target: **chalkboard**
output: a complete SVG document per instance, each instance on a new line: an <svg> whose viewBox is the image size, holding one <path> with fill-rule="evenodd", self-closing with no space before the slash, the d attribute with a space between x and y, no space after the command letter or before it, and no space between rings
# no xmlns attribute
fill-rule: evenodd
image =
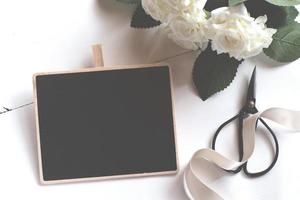
<svg viewBox="0 0 300 200"><path fill-rule="evenodd" d="M42 73L34 75L34 89L36 104L37 136L41 183L55 183L136 176L171 174L177 172L177 165L176 146L173 113L172 90L169 66L132 66L119 68L99 68L59 73Z"/></svg>

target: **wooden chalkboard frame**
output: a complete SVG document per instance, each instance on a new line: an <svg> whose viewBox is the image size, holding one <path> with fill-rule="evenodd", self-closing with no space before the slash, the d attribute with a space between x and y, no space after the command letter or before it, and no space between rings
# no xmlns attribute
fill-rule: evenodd
<svg viewBox="0 0 300 200"><path fill-rule="evenodd" d="M179 170L178 155L177 147L176 128L175 114L174 105L174 91L173 82L171 74L172 74L171 68L168 64L164 63L159 63L157 64L151 64L129 65L107 66L103 67L99 67L99 65L93 68L80 69L67 71L53 72L49 72L37 73L33 75L33 86L34 100L35 104L34 106L35 110L36 132L37 147L39 171L39 179L41 184L56 184L76 182L91 181L114 179L126 178L135 177L156 176L161 175L168 175L177 174ZM174 136L176 159L176 170L170 171L153 172L145 173L132 174L116 175L100 177L77 178L73 179L51 180L45 181L43 176L42 161L41 148L39 122L38 107L37 100L36 77L42 75L66 74L79 73L89 72L104 71L118 70L135 69L142 68L159 67L163 67L161 66L168 67L169 71L170 85L172 109Z"/></svg>

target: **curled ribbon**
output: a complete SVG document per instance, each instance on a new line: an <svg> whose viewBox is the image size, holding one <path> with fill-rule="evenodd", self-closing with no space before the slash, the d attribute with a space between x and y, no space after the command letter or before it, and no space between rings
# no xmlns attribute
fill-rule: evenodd
<svg viewBox="0 0 300 200"><path fill-rule="evenodd" d="M279 108L271 108L261 112L257 113L251 116L245 120L243 135L244 152L242 161L237 161L230 159L215 151L211 149L201 149L195 152L185 170L184 175L184 187L186 192L188 196L191 200L205 200L214 199L219 200L223 199L219 194L210 188L202 181L197 172L200 168L198 160L203 159L215 164L219 167L225 170L232 170L242 165L249 160L253 153L255 145L255 139L256 125L259 118L264 118L272 121L293 130L300 131L300 112ZM202 192L205 191L205 194Z"/></svg>

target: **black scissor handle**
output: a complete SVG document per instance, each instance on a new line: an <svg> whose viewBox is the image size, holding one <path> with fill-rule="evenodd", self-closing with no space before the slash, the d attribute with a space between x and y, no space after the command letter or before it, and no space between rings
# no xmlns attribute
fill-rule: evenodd
<svg viewBox="0 0 300 200"><path fill-rule="evenodd" d="M235 174L239 172L243 169L244 172L247 176L252 177L259 177L264 175L268 173L275 165L278 159L279 153L279 146L277 138L272 130L262 118L259 118L256 124L256 127L259 120L266 128L271 135L274 141L275 145L275 155L273 160L269 167L262 171L253 173L248 171L247 164L247 162L242 165L236 169L234 170L224 170L228 172ZM239 160L240 162L243 158L243 152L244 154L243 147L243 121L245 117L245 112L241 111L241 112L228 120L221 125L217 130L213 138L212 143L212 149L215 150L215 145L218 137L222 129L227 125L233 121L237 119L239 119L238 127L238 131L239 155Z"/></svg>
<svg viewBox="0 0 300 200"><path fill-rule="evenodd" d="M247 166L247 164L244 165L243 168L245 174L250 177L259 177L264 175L268 173L275 165L278 159L279 153L279 146L277 138L273 131L268 125L262 118L257 119L263 124L271 135L273 139L275 146L275 155L273 160L269 167L264 170L259 172L255 172L253 173L248 171Z"/></svg>
<svg viewBox="0 0 300 200"><path fill-rule="evenodd" d="M242 131L243 127L243 122L242 115L243 114L239 113L222 124L219 127L215 133L215 134L212 141L212 149L215 150L215 147L217 139L222 129L230 123L237 119L239 119L239 123L238 132ZM233 174L237 174L238 173L242 170L243 166L242 164L241 166L240 166L234 170L224 170L226 171ZM239 157L240 161L242 160L243 152L243 143L240 143L239 141ZM242 134L239 134L239 137L242 135ZM239 138L240 139L242 140L242 138Z"/></svg>

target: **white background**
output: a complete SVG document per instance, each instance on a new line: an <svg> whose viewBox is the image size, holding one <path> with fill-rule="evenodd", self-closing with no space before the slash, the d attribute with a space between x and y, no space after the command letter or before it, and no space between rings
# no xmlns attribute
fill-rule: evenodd
<svg viewBox="0 0 300 200"><path fill-rule="evenodd" d="M261 110L274 106L300 110L300 61L285 65L276 63L263 56L249 59L240 66L235 80L225 91L204 102L198 97L191 80L192 65L198 53L191 53L166 61L172 66L175 89L175 104L179 160L181 169L179 174L175 176L140 178L47 186L40 186L38 180L38 173L33 105L28 107L0 116L0 199L110 199L114 200L125 199L186 200L182 185L182 171L195 150L202 148L209 147L212 136L218 125L238 112L245 95L247 85L254 65L258 67L258 76L257 107ZM158 29L146 30L136 30L129 27L130 19L135 7L108 0L53 0L49 1L31 0L0 0L0 106L12 107L32 101L32 74L36 72L75 69L92 66L91 44L102 43L106 65L151 63L184 51L167 39ZM280 156L277 164L273 170L265 176L255 179L246 178L242 173L233 176L212 167L207 168L207 174L213 188L220 192L227 199L275 200L286 199L299 199L300 183L300 133L295 133L272 125L280 142ZM270 143L261 131L257 135L257 144L254 155L249 164L251 170L261 169L269 164L272 156ZM225 131L221 139L219 150L232 158L236 158L235 138L234 130L230 128Z"/></svg>

